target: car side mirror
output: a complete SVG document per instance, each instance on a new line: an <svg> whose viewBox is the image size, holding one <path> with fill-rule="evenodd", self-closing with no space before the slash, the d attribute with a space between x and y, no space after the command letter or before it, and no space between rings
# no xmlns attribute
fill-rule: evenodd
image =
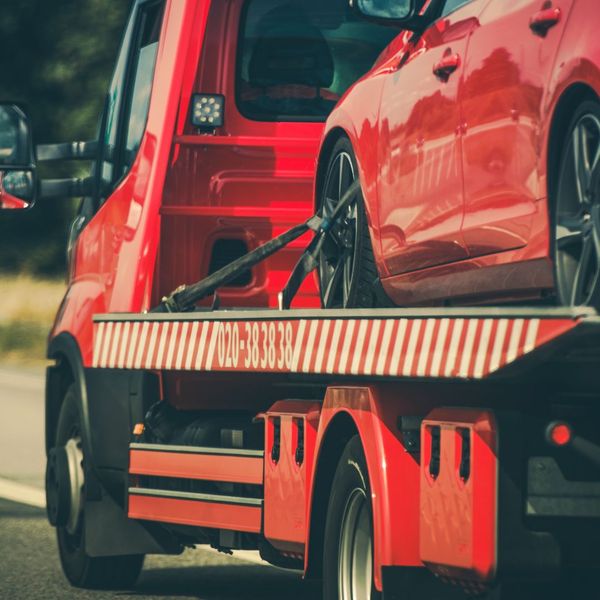
<svg viewBox="0 0 600 600"><path fill-rule="evenodd" d="M19 106L13 103L0 103L0 209L26 209L32 207L35 201L37 190L37 177L35 159L30 125L27 116Z"/></svg>
<svg viewBox="0 0 600 600"><path fill-rule="evenodd" d="M424 3L417 0L349 0L351 7L361 16L366 19L397 24L401 26L408 26L417 14L418 10Z"/></svg>

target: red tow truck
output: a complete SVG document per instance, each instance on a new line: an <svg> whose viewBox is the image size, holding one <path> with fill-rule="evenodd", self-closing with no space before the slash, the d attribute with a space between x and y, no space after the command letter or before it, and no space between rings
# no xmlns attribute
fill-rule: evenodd
<svg viewBox="0 0 600 600"><path fill-rule="evenodd" d="M399 30L360 20L342 0L136 0L125 34L95 142L37 147L37 160L86 159L94 162L90 179L35 182L35 158L22 111L3 104L4 122L16 122L14 140L2 148L0 170L29 206L39 196L86 195L70 233L70 284L49 338L46 404L48 517L56 529L62 567L71 584L81 587L127 587L136 581L147 553L177 554L190 545L207 544L221 551L256 550L271 564L302 570L307 578L322 578L325 600L480 597L533 598L544 585L594 572L600 565L600 378L600 317L592 308L517 307L450 308L437 307L323 310L310 272L324 222L313 213L314 166L324 119L348 86L363 74ZM270 245L308 218L275 252ZM201 280L186 290L178 285Z"/></svg>

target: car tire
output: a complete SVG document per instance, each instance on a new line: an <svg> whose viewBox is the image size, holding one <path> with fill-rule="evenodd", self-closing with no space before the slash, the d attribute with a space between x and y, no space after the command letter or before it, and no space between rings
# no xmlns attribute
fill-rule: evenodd
<svg viewBox="0 0 600 600"><path fill-rule="evenodd" d="M347 209L332 224L319 255L318 274L321 301L323 308L373 308L381 305L374 290L379 278L374 258L362 193L359 189ZM347 138L341 137L335 144L328 160L319 200L319 209L325 218L330 217L340 199L358 177L358 167L351 143Z"/></svg>
<svg viewBox="0 0 600 600"><path fill-rule="evenodd" d="M588 306L600 308L600 103L587 100L581 104L575 112L568 127L559 166L558 174L552 200L551 248L554 268L556 297L558 304L565 306Z"/></svg>
<svg viewBox="0 0 600 600"><path fill-rule="evenodd" d="M138 578L143 565L144 555L134 555L99 557L89 557L85 551L85 532L83 514L85 491L85 481L82 482L80 508L74 521L70 525L60 524L56 527L57 538L60 561L64 574L73 586L88 589L126 589L132 587ZM81 460L81 471L85 473L85 461L81 441L81 431L76 387L72 384L65 393L58 419L55 440L55 448L61 448L70 443L72 448L74 443L79 449Z"/></svg>
<svg viewBox="0 0 600 600"><path fill-rule="evenodd" d="M332 483L332 491L329 499L325 529L323 560L323 600L380 600L381 594L374 588L373 569L373 526L370 488L366 461L359 436L355 435L347 444L339 461Z"/></svg>

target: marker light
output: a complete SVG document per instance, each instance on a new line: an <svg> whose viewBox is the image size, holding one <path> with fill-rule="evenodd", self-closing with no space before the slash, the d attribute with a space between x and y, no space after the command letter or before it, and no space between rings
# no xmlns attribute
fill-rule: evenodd
<svg viewBox="0 0 600 600"><path fill-rule="evenodd" d="M567 445L571 442L573 434L571 427L566 423L557 421L552 423L547 427L546 434L547 441L554 446L563 447Z"/></svg>
<svg viewBox="0 0 600 600"><path fill-rule="evenodd" d="M197 127L210 129L223 126L224 122L224 110L225 96L218 94L194 94L192 98L192 124Z"/></svg>

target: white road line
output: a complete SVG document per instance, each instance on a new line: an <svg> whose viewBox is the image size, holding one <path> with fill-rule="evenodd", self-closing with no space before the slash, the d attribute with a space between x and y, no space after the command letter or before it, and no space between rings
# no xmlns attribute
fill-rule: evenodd
<svg viewBox="0 0 600 600"><path fill-rule="evenodd" d="M40 508L46 508L46 503L45 492L41 489L2 478L0 478L0 498L23 504Z"/></svg>

